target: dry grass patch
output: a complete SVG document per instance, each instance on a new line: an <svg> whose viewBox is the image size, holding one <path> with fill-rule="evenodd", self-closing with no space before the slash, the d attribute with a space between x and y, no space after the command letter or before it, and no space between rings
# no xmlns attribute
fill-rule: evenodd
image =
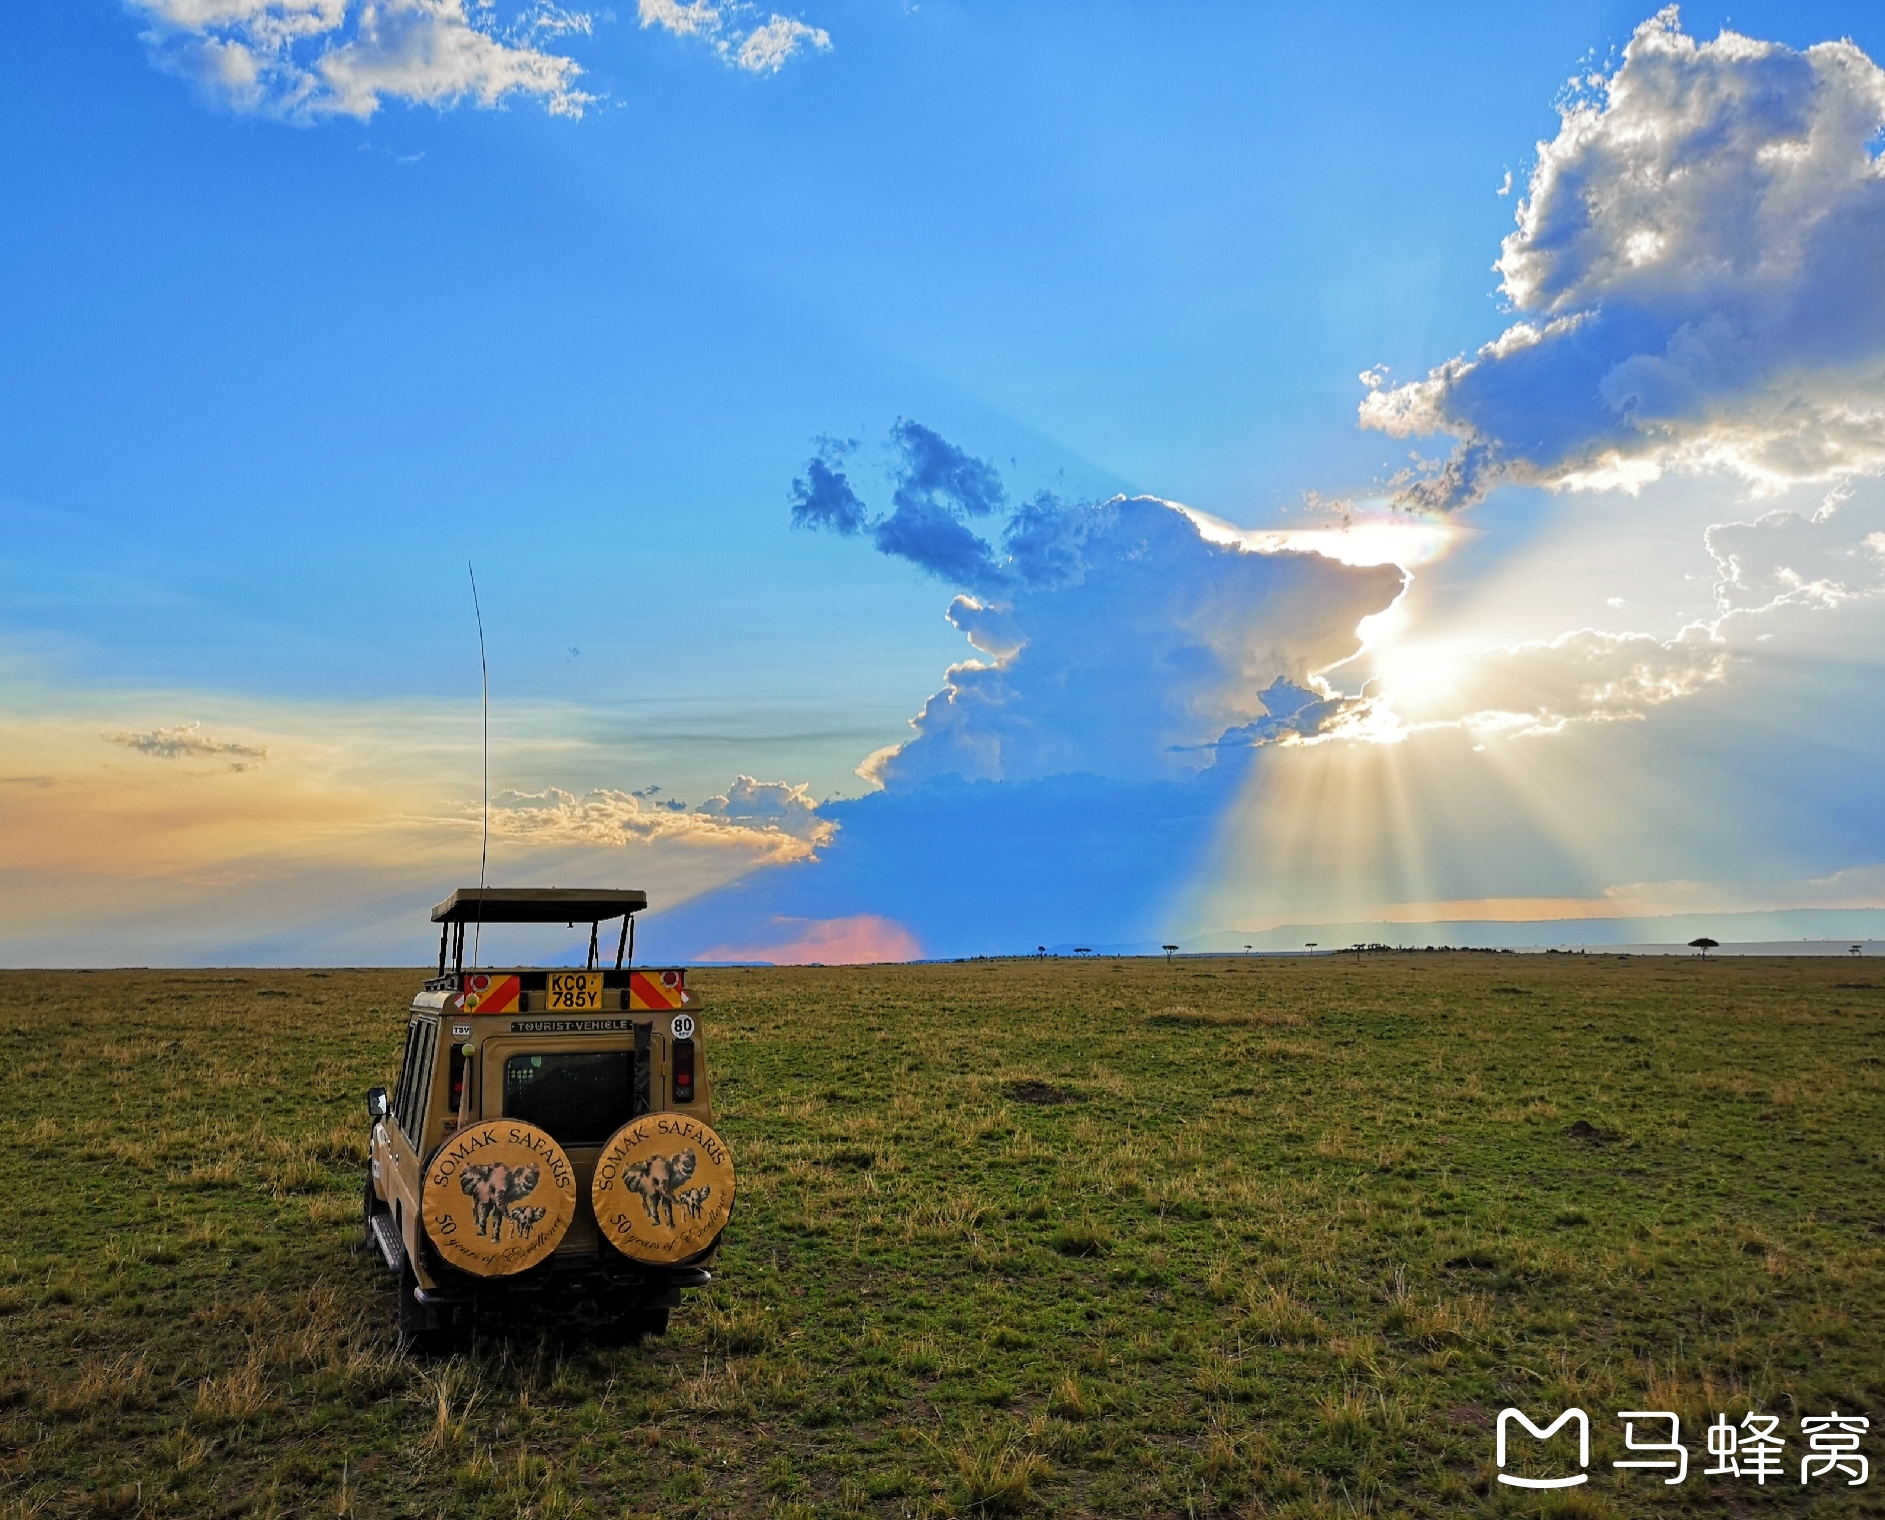
<svg viewBox="0 0 1885 1520"><path fill-rule="evenodd" d="M145 1357L124 1353L108 1359L93 1358L83 1365L76 1380L54 1389L46 1401L50 1413L69 1419L81 1419L104 1414L118 1414L151 1406L155 1387Z"/></svg>

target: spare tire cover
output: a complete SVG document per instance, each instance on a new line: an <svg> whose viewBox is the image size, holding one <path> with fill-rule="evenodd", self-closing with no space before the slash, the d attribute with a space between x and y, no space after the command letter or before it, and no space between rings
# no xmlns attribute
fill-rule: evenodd
<svg viewBox="0 0 1885 1520"><path fill-rule="evenodd" d="M715 1241L730 1216L734 1192L734 1169L729 1150L717 1133L703 1122L683 1114L657 1113L642 1116L615 1132L598 1159L591 1186L594 1211L602 1234L629 1259L653 1265L674 1264L701 1253Z"/></svg>
<svg viewBox="0 0 1885 1520"><path fill-rule="evenodd" d="M575 1171L563 1150L544 1130L521 1120L497 1119L474 1123L445 1142L430 1158L421 1195L425 1232L448 1265L488 1278L521 1272L547 1258L563 1239L576 1209Z"/></svg>

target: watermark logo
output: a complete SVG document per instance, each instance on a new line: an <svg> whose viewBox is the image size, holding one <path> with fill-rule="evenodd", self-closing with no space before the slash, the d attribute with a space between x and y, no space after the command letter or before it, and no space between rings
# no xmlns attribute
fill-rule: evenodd
<svg viewBox="0 0 1885 1520"><path fill-rule="evenodd" d="M1666 1486L1679 1485L1685 1481L1688 1469L1688 1450L1680 1441L1680 1421L1676 1413L1667 1411L1620 1411L1617 1418L1624 1423L1625 1447L1632 1452L1654 1452L1666 1454L1658 1457L1615 1461L1613 1467L1624 1469L1672 1470L1676 1475L1662 1480ZM1666 1421L1668 1425L1668 1441L1638 1441L1636 1427L1638 1421Z"/></svg>
<svg viewBox="0 0 1885 1520"><path fill-rule="evenodd" d="M1809 1453L1802 1459L1800 1481L1804 1485L1812 1475L1851 1474L1846 1486L1861 1486L1867 1482L1869 1473L1867 1459L1859 1453L1860 1438L1869 1428L1868 1418L1857 1416L1841 1416L1836 1411L1827 1416L1803 1417L1799 1422L1802 1433L1808 1439ZM1817 1466L1817 1474L1811 1472Z"/></svg>
<svg viewBox="0 0 1885 1520"><path fill-rule="evenodd" d="M1537 1440L1547 1441L1568 1423L1574 1423L1578 1432L1579 1446L1579 1469L1588 1468L1590 1439L1588 1415L1582 1410L1574 1408L1563 1412L1548 1426L1540 1428L1516 1407L1508 1407L1499 1413L1496 1429L1496 1453L1499 1483L1529 1489L1559 1489L1588 1482L1589 1472L1580 1471L1574 1475L1550 1478L1528 1478L1503 1472L1507 1462L1507 1432L1509 1423L1515 1421Z"/></svg>
<svg viewBox="0 0 1885 1520"><path fill-rule="evenodd" d="M1590 1419L1582 1409L1570 1408L1542 1427L1517 1407L1507 1407L1497 1417L1495 1451L1498 1483L1526 1489L1564 1489L1588 1482L1590 1461ZM1719 1412L1705 1432L1705 1449L1715 1464L1703 1470L1702 1477L1784 1482L1792 1475L1786 1437L1781 1432L1781 1417L1749 1411L1738 1422ZM1797 1467L1801 1486L1818 1479L1842 1480L1852 1488L1869 1482L1869 1462L1859 1447L1870 1426L1866 1415L1842 1415L1836 1410L1824 1416L1802 1416L1797 1425L1807 1448ZM1618 1411L1624 1447L1631 1455L1610 1464L1616 1469L1641 1469L1671 1474L1661 1480L1665 1486L1683 1485L1689 1474L1690 1449L1683 1443L1679 1416L1674 1411ZM1508 1473L1508 1428L1515 1423L1537 1441L1546 1442L1569 1425L1578 1435L1578 1472L1538 1478Z"/></svg>
<svg viewBox="0 0 1885 1520"><path fill-rule="evenodd" d="M1724 1414L1707 1430L1706 1441L1708 1452L1717 1459L1717 1464L1705 1470L1705 1476L1752 1477L1763 1487L1769 1477L1780 1478L1785 1474L1780 1455L1786 1440L1775 1433L1780 1423L1779 1417L1748 1413L1737 1426L1730 1423Z"/></svg>

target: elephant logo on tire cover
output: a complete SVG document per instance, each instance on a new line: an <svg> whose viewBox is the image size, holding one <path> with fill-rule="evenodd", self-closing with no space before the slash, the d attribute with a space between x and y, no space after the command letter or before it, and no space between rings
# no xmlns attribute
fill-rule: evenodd
<svg viewBox="0 0 1885 1520"><path fill-rule="evenodd" d="M633 1163L623 1169L624 1185L639 1195L651 1224L674 1227L674 1207L677 1202L693 1219L698 1219L712 1188L706 1186L677 1192L693 1174L697 1164L695 1151L688 1149L669 1156L656 1155L643 1162Z"/></svg>
<svg viewBox="0 0 1885 1520"><path fill-rule="evenodd" d="M631 1121L616 1132L599 1156L590 1186L598 1228L609 1243L629 1259L651 1265L674 1265L711 1247L730 1216L737 1185L731 1155L723 1139L702 1121L686 1115L652 1113Z"/></svg>
<svg viewBox="0 0 1885 1520"><path fill-rule="evenodd" d="M473 1216L478 1233L496 1243L501 1240L504 1225L507 1221L513 1226L513 1234L521 1233L528 1239L533 1226L544 1217L544 1210L517 1207L536 1187L541 1175L537 1165L510 1167L500 1161L464 1167L459 1179L462 1191L473 1200Z"/></svg>

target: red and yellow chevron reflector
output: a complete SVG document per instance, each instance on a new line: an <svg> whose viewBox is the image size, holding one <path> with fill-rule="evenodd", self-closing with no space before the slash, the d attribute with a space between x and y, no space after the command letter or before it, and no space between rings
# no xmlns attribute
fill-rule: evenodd
<svg viewBox="0 0 1885 1520"><path fill-rule="evenodd" d="M474 974L466 979L464 990L453 1000L454 1007L467 1014L498 1014L518 1011L522 983L517 975L501 976Z"/></svg>
<svg viewBox="0 0 1885 1520"><path fill-rule="evenodd" d="M687 1006L690 1001L685 985L685 972L679 968L659 971L633 971L629 979L629 1007L633 1009L666 1011L677 1010Z"/></svg>

